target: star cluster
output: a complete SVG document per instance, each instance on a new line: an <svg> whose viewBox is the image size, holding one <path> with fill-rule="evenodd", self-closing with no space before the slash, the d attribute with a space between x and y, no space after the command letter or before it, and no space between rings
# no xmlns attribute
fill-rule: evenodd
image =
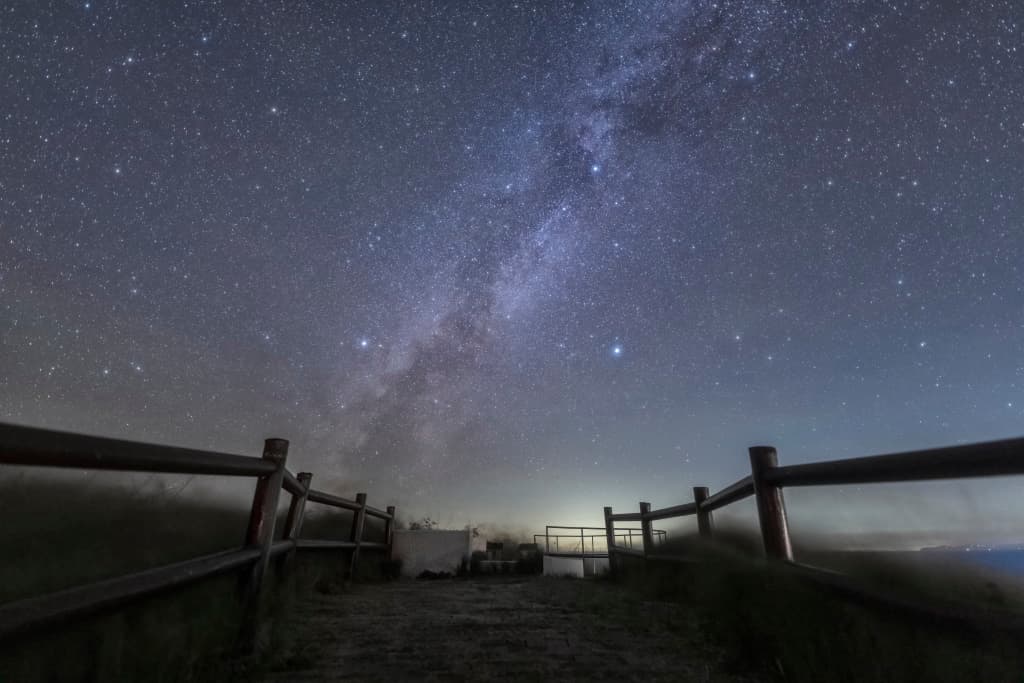
<svg viewBox="0 0 1024 683"><path fill-rule="evenodd" d="M0 420L239 452L253 452L267 435L290 438L294 468L310 468L324 487L367 490L410 511L456 521L512 517L535 523L592 519L604 504L633 507L638 497L675 504L692 485L721 486L743 475L748 444L768 441L790 462L1018 435L1024 414L1024 10L1017 2L567 2L253 3L242 10L223 3L89 2L14 3L0 17Z"/></svg>

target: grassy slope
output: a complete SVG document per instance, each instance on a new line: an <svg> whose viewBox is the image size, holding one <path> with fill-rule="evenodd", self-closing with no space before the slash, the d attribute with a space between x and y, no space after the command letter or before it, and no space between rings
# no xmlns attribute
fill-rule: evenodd
<svg viewBox="0 0 1024 683"><path fill-rule="evenodd" d="M673 550L700 560L691 564L627 561L624 581L646 596L676 600L696 610L707 636L725 651L733 669L764 672L777 680L819 682L1020 680L1024 667L1021 634L941 623L878 606L857 605L825 589L801 580L783 567L755 560L749 553L757 544L742 538L737 545L709 547L691 542ZM804 550L804 561L825 559L862 579L868 586L914 600L951 597L1004 608L1024 606L1018 591L1000 588L993 593L991 577L962 571L952 572L879 554L814 553Z"/></svg>
<svg viewBox="0 0 1024 683"><path fill-rule="evenodd" d="M0 564L0 603L241 546L249 513L244 504L231 506L167 491L157 479L131 490L82 481L47 481L10 476L0 482L0 516L9 522L0 527L0 547L7 549ZM46 634L37 633L0 645L0 681L222 680L245 663L230 659L241 617L237 576L218 577L133 604L112 613L83 619ZM277 651L269 660L288 658L287 635L272 628L297 595L313 589L328 590L338 584L349 553L317 551L299 554L284 577L273 569L263 604L267 617L260 637ZM330 508L312 505L302 537L347 539L352 513L331 512ZM367 524L367 540L380 540L380 524ZM279 535L288 496L284 496L277 525ZM372 553L360 569L376 568Z"/></svg>

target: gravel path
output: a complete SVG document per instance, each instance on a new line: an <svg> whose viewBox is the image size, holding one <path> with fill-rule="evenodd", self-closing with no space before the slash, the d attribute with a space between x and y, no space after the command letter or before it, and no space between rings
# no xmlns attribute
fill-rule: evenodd
<svg viewBox="0 0 1024 683"><path fill-rule="evenodd" d="M339 681L465 681L492 680L527 681L731 681L746 680L714 673L714 653L701 643L691 617L677 604L639 601L634 595L606 582L535 577L470 580L407 581L357 586L341 594L318 595L298 605L288 626L298 639L286 667L272 672L264 679L267 683Z"/></svg>

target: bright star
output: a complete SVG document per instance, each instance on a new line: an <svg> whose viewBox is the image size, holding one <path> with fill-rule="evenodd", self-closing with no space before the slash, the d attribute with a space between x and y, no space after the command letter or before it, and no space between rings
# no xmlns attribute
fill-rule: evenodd
<svg viewBox="0 0 1024 683"><path fill-rule="evenodd" d="M616 344L611 347L611 352L614 357L621 357L623 353L623 348L621 344Z"/></svg>

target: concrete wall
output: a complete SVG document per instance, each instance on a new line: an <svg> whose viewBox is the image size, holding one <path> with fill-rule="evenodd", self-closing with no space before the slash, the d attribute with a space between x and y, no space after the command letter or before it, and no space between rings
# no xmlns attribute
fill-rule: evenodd
<svg viewBox="0 0 1024 683"><path fill-rule="evenodd" d="M609 558L581 558L544 556L544 576L564 576L568 575L578 577L600 576L609 570Z"/></svg>
<svg viewBox="0 0 1024 683"><path fill-rule="evenodd" d="M584 559L585 576L600 576L608 572L610 567L608 558L588 558Z"/></svg>
<svg viewBox="0 0 1024 683"><path fill-rule="evenodd" d="M464 559L468 560L470 552L470 532L466 530L422 530L418 531L396 530L394 536L393 558L402 560L402 575L414 577L426 570L437 572L444 571L455 573Z"/></svg>
<svg viewBox="0 0 1024 683"><path fill-rule="evenodd" d="M584 563L582 558L555 557L546 555L544 558L544 576L563 576L584 577Z"/></svg>

